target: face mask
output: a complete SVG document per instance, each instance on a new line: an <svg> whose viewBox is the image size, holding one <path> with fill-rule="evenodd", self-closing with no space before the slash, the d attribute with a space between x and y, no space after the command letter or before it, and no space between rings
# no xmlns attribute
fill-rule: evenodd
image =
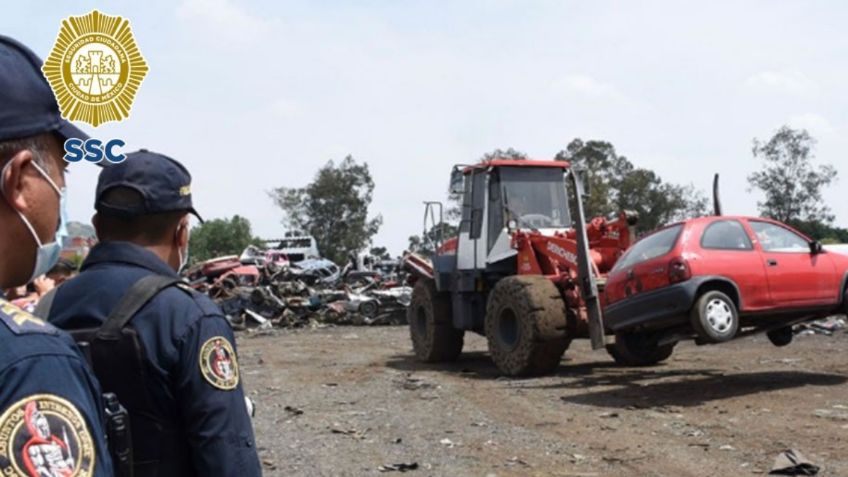
<svg viewBox="0 0 848 477"><path fill-rule="evenodd" d="M17 213L30 232L38 247L36 254L36 259L31 277L28 281L29 283L36 278L47 273L59 260L64 240L68 235L67 228L67 196L65 188L60 189L48 174L35 162L30 163L52 187L60 197L60 222L56 232L54 241L44 244L42 243L35 230L28 219L19 210ZM4 193L4 183L2 180L8 167L12 164L10 160L0 173L0 193Z"/></svg>

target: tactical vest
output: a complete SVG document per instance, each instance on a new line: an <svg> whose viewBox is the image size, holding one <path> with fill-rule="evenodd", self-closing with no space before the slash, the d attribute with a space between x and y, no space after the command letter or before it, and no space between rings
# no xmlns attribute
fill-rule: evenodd
<svg viewBox="0 0 848 477"><path fill-rule="evenodd" d="M132 317L162 290L181 283L181 279L156 275L148 275L131 286L100 327L82 329L66 330L74 339L86 357L101 385L104 392L116 394L120 402L129 411L132 442L132 467L134 477L154 477L187 476L194 474L190 465L188 444L177 425L161 418L149 390L153 388L147 363L147 353L136 331L131 325ZM55 294L55 290L42 298L35 312L36 316L47 319Z"/></svg>

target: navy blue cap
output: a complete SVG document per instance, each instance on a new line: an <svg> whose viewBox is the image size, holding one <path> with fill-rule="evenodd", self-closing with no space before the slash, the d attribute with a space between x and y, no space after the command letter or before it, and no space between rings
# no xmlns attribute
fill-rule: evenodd
<svg viewBox="0 0 848 477"><path fill-rule="evenodd" d="M167 212L184 211L194 214L202 223L202 219L193 207L191 191L191 176L187 169L177 161L165 155L143 149L126 154L125 161L103 168L99 175L95 199L95 209L99 212L106 214L131 217ZM106 203L103 199L104 194L115 187L124 187L137 191L143 199L142 203L134 206L118 205Z"/></svg>
<svg viewBox="0 0 848 477"><path fill-rule="evenodd" d="M23 138L46 132L55 132L65 140L71 138L89 139L87 135L71 123L62 118L54 95L41 70L42 60L28 48L14 39L0 35L0 141Z"/></svg>

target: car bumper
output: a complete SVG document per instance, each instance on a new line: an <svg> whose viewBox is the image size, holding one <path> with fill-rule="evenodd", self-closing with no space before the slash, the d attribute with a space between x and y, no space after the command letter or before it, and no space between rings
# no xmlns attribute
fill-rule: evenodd
<svg viewBox="0 0 848 477"><path fill-rule="evenodd" d="M701 281L690 280L646 293L627 298L608 306L604 310L604 322L606 327L615 332L638 328L654 329L667 327L688 322L688 313L694 302Z"/></svg>

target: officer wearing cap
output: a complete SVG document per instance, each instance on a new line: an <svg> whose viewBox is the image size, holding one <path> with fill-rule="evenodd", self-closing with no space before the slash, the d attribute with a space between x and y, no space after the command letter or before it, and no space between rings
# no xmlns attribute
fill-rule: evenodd
<svg viewBox="0 0 848 477"><path fill-rule="evenodd" d="M0 475L55 476L112 476L112 465L105 443L100 388L72 339L63 332L11 305L0 296ZM86 135L61 117L54 96L40 71L42 62L31 50L11 38L0 36L0 289L22 285L49 271L59 258L65 229L65 195L63 141L72 137L85 139Z"/></svg>
<svg viewBox="0 0 848 477"><path fill-rule="evenodd" d="M143 348L145 376L130 376L131 372L120 374L121 362L112 364L102 372L95 361L95 370L105 390L114 391L131 416L135 476L259 476L261 472L251 422L246 408L233 333L219 308L207 297L180 283L155 294L133 317L128 325L135 330ZM188 260L189 214L198 215L192 206L190 173L178 162L158 153L142 150L128 154L124 162L103 169L98 181L93 221L100 243L90 250L79 275L58 288L50 315L50 322L63 329L83 329L102 325L130 289L146 277L154 275L175 278ZM145 380L140 393L121 393L122 380Z"/></svg>

